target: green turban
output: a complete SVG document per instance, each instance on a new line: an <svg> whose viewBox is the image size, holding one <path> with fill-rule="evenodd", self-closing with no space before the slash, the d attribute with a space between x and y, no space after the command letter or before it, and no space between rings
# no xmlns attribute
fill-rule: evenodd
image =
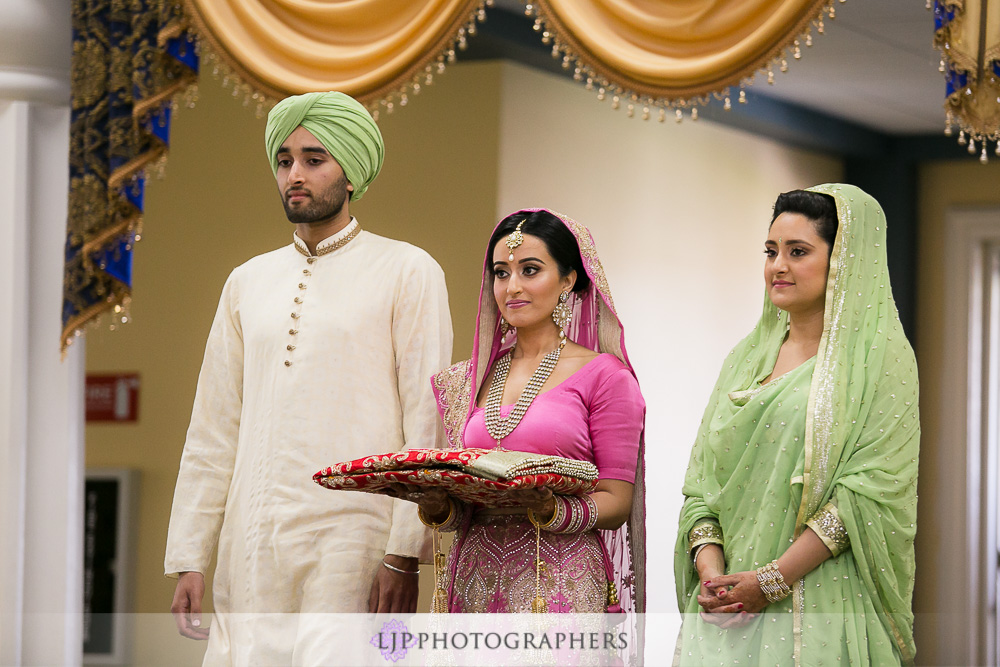
<svg viewBox="0 0 1000 667"><path fill-rule="evenodd" d="M277 171L277 152L281 145L297 127L302 126L315 136L340 165L347 179L354 187L351 201L360 199L380 171L384 157L384 145L380 131L365 107L350 96L339 92L313 92L286 98L273 107L268 115L265 136L267 154L273 173Z"/></svg>

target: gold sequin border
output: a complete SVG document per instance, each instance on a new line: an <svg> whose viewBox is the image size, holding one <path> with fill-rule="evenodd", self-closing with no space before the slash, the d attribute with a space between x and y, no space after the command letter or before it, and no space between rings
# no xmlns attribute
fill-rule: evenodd
<svg viewBox="0 0 1000 667"><path fill-rule="evenodd" d="M688 535L688 553L703 544L715 544L724 545L724 537L722 529L719 523L714 520L701 520L691 530Z"/></svg>
<svg viewBox="0 0 1000 667"><path fill-rule="evenodd" d="M831 503L827 503L806 522L807 526L811 528L829 549L835 557L850 547L850 538L845 526L839 517L837 507Z"/></svg>

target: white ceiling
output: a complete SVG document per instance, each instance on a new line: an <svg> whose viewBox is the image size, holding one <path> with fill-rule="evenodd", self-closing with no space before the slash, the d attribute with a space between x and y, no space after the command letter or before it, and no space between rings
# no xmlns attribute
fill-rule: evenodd
<svg viewBox="0 0 1000 667"><path fill-rule="evenodd" d="M835 3L836 19L825 21L825 34L819 35L813 29L813 47L803 48L801 60L789 59L789 70L783 74L775 70L775 83L768 86L765 76L759 75L754 79L753 92L806 107L890 134L917 134L940 133L944 127L944 79L938 68L940 57L932 45L934 22L933 13L926 8L924 0L842 0ZM523 13L522 0L496 0L497 7L516 13Z"/></svg>
<svg viewBox="0 0 1000 667"><path fill-rule="evenodd" d="M814 35L812 47L804 49L800 61L790 60L787 73L775 73L775 85L768 85L763 77L758 76L753 87L756 92L821 111L830 115L893 134L922 134L943 132L945 116L943 107L945 90L944 76L938 71L940 55L932 46L934 23L933 13L926 9L924 0L848 0L836 3L836 20L827 21L824 35Z"/></svg>

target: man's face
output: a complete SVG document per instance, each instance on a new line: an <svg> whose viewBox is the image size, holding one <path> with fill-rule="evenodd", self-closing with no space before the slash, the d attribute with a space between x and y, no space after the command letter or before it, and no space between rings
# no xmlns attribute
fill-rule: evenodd
<svg viewBox="0 0 1000 667"><path fill-rule="evenodd" d="M353 191L353 186L348 182L340 165L308 130L300 126L294 130L278 149L276 180L288 221L295 223L320 223L332 219L341 212Z"/></svg>

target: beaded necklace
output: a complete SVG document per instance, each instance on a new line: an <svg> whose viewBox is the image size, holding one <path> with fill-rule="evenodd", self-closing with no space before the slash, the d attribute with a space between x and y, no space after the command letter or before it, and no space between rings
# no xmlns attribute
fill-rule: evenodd
<svg viewBox="0 0 1000 667"><path fill-rule="evenodd" d="M485 408L485 425L491 437L495 439L499 448L501 440L509 435L519 423L541 388L550 376L559 360L561 352L567 342L564 337L556 349L546 354L526 385L511 412L505 419L500 417L501 402L510 368L513 349L498 360L495 373L488 393Z"/></svg>

